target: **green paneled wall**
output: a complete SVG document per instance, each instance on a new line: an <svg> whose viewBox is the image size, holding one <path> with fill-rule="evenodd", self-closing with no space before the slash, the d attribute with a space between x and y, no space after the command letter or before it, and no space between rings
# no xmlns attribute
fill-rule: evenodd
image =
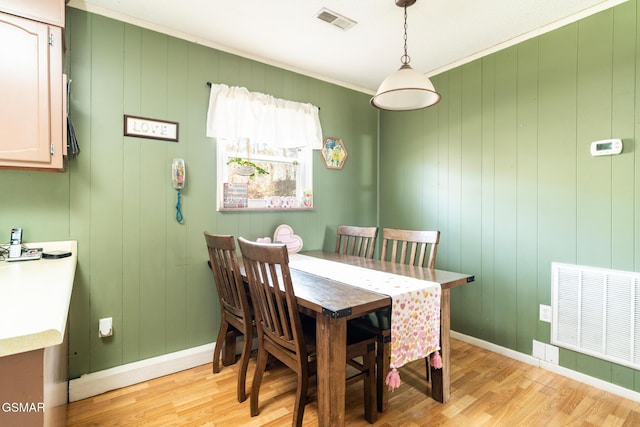
<svg viewBox="0 0 640 427"><path fill-rule="evenodd" d="M305 249L333 248L337 224L377 224L378 113L369 106L367 95L73 8L67 8L66 47L66 69L71 80L70 114L82 149L78 158L70 161L67 173L37 173L0 170L0 186L3 202L0 211L0 231L16 226L25 228L25 241L78 239L79 260L70 313L70 378L84 374L215 341L219 320L219 311L202 234L204 230L253 238L272 235L278 224L287 223L303 238ZM209 93L206 81L243 86L275 96L319 105L324 135L343 138L350 156L342 170L325 170L319 154L314 157L314 210L310 212L216 213L216 179L215 140L205 137L205 124ZM123 114L135 115L179 122L179 144L123 136ZM182 226L175 221L176 194L171 184L170 165L174 156L186 159L188 181L182 195L182 208L186 221ZM98 318L114 318L114 337L98 339Z"/></svg>
<svg viewBox="0 0 640 427"><path fill-rule="evenodd" d="M640 158L635 152L640 52L637 1L631 0L615 8L450 71L432 79L444 98L436 107L416 112L378 113L368 105L368 95L68 7L66 68L72 83L70 110L82 151L64 173L0 171L0 187L4 201L0 210L0 231L22 225L27 241L75 239L79 241L79 260L70 313L70 373L72 377L214 341L220 318L202 236L203 229L253 238L270 235L278 224L289 223L304 240L306 249L332 249L337 224L361 224L420 229L438 229L442 232L437 267L476 274L476 283L452 291L452 329L530 355L532 338L549 343L549 325L538 321L538 303L550 304L550 262L559 261L640 272L640 237L636 224L640 219ZM245 86L252 90L320 106L324 136L342 137L350 154L343 170L325 170L318 155L314 160L314 212L217 213L215 141L205 137L205 119L209 92L206 81ZM561 349L561 365L640 392L640 372ZM179 144L122 136L124 113L180 122ZM182 197L185 225L174 221L176 196L169 179L172 158L183 157L187 163L187 185ZM625 150L620 156L593 158L587 153L590 141L612 137L624 138ZM113 316L115 336L106 340L97 337L98 318Z"/></svg>
<svg viewBox="0 0 640 427"><path fill-rule="evenodd" d="M442 234L436 267L475 274L476 283L452 290L452 329L530 355L533 339L550 342L550 324L538 322L538 304L551 304L551 262L555 261L640 272L640 233L636 225L640 219L640 156L636 156L639 77L638 11L635 0L450 71L432 79L444 98L437 106L414 113L382 113L380 121L380 226L441 230ZM640 392L640 372L567 350L560 349L560 365ZM592 157L588 151L591 141L613 137L624 139L624 153L610 157Z"/></svg>

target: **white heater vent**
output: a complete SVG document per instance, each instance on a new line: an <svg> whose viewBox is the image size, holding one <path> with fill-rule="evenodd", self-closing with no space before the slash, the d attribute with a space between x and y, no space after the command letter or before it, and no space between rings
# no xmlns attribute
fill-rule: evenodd
<svg viewBox="0 0 640 427"><path fill-rule="evenodd" d="M640 370L640 273L620 271L557 263L552 263L552 343L559 346Z"/></svg>
<svg viewBox="0 0 640 427"><path fill-rule="evenodd" d="M357 24L357 22L351 19L339 14L329 10L323 7L317 14L317 18L328 23L333 25L343 30L347 30Z"/></svg>

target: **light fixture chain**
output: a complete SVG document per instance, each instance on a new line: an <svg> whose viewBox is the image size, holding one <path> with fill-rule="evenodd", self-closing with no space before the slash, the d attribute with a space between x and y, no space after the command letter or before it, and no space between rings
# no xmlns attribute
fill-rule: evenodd
<svg viewBox="0 0 640 427"><path fill-rule="evenodd" d="M401 59L402 64L409 64L410 60L410 58L408 54L407 43L408 38L407 35L408 24L407 23L407 7L405 4L404 9L404 54Z"/></svg>

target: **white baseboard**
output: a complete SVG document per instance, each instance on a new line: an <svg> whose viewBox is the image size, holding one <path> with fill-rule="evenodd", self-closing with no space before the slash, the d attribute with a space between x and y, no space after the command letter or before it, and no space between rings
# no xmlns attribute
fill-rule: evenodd
<svg viewBox="0 0 640 427"><path fill-rule="evenodd" d="M485 341L453 331L451 331L451 337L501 355L538 367L575 380L633 401L640 402L640 393L634 391L567 368L562 367L522 353Z"/></svg>
<svg viewBox="0 0 640 427"><path fill-rule="evenodd" d="M124 387L205 364L211 362L214 343L204 345L140 361L85 375L69 381L69 401L71 402L95 396L108 391ZM480 339L462 334L451 330L451 337L487 350L558 374L636 402L640 402L640 393L539 359Z"/></svg>
<svg viewBox="0 0 640 427"><path fill-rule="evenodd" d="M108 391L113 390L135 384L209 363L212 359L214 343L200 346L139 361L96 372L83 375L79 378L69 381L69 403L98 395Z"/></svg>

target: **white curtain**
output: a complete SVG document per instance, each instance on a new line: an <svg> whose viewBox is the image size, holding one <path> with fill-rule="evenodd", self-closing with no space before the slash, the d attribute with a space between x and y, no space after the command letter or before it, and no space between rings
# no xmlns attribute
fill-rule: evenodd
<svg viewBox="0 0 640 427"><path fill-rule="evenodd" d="M319 108L310 104L294 102L255 92L250 92L244 87L232 87L222 84L212 84L207 119L207 136L216 138L233 140L243 138L284 148L305 147L316 149L322 149L322 131L319 118Z"/></svg>

